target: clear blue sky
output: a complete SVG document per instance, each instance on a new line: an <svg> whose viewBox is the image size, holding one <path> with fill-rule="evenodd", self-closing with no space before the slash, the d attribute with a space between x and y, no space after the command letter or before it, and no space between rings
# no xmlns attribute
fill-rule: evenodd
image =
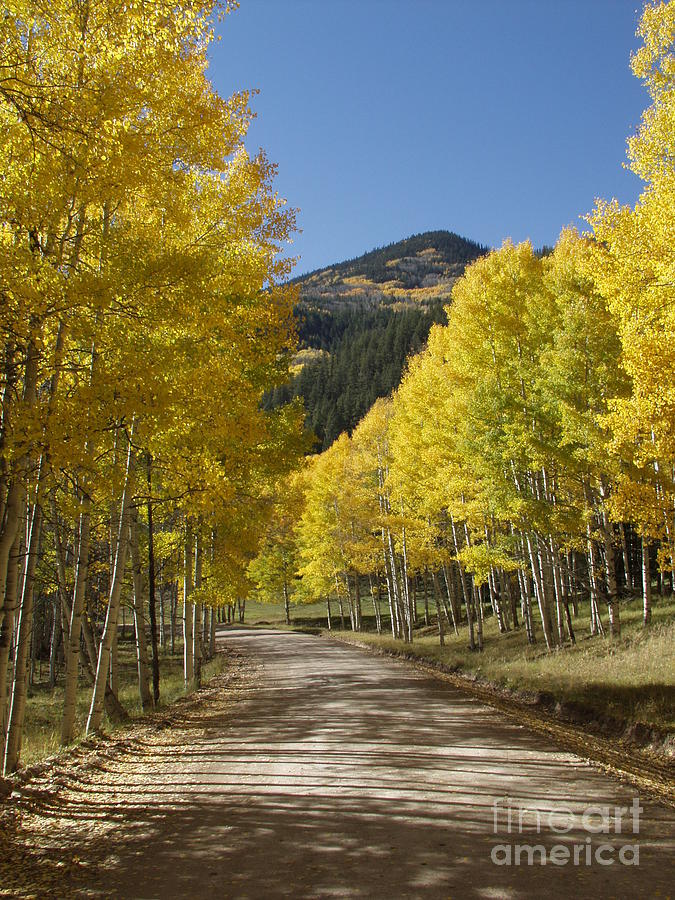
<svg viewBox="0 0 675 900"><path fill-rule="evenodd" d="M210 75L221 95L243 88L260 89L252 104L257 115L246 142L251 152L262 146L279 168L276 189L299 211L300 228L292 252L301 257L296 274L354 256L418 232L445 228L493 247L506 238L553 244L561 228L591 209L596 195L634 203L641 182L624 168L626 137L633 132L649 99L628 68L641 4L638 0L241 0L241 7L217 27L222 40L212 48Z"/></svg>

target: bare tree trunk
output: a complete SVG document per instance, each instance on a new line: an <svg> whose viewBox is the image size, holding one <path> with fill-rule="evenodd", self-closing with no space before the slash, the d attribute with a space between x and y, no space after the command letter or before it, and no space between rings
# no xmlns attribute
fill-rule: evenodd
<svg viewBox="0 0 675 900"><path fill-rule="evenodd" d="M194 682L193 631L193 613L192 604L189 599L193 589L192 552L192 544L190 528L186 526L184 553L183 582L183 632L184 676L185 690L191 690Z"/></svg>
<svg viewBox="0 0 675 900"><path fill-rule="evenodd" d="M82 633L86 650L86 655L80 646L79 659L83 669L87 675L92 686L94 685L98 654L96 649L93 628L88 616L84 613L81 620ZM110 686L106 681L104 699L104 706L106 714L111 722L125 722L129 720L129 716L117 697L111 690Z"/></svg>
<svg viewBox="0 0 675 900"><path fill-rule="evenodd" d="M202 603L199 601L193 604L193 627L192 631L193 643L193 656L194 678L195 687L201 687L203 655L203 649L201 636L202 616ZM200 591L202 584L202 550L201 537L198 530L195 536L195 583L195 590Z"/></svg>
<svg viewBox="0 0 675 900"><path fill-rule="evenodd" d="M30 525L26 543L28 550L23 578L17 628L12 691L9 708L9 720L6 738L3 773L7 775L15 771L19 761L26 700L28 675L27 664L31 641L35 576L39 547L42 518L42 511L40 501L40 485L44 460L42 458L37 479L35 498L30 517Z"/></svg>
<svg viewBox="0 0 675 900"><path fill-rule="evenodd" d="M133 461L132 442L134 429L132 424L131 434L128 441L128 447L125 480L122 497L119 526L116 544L115 558L110 588L108 607L103 632L99 646L97 669L90 710L86 730L87 735L100 729L103 714L105 689L109 671L112 642L117 632L117 624L123 576L126 563L128 543L129 511L132 491L131 481L133 469Z"/></svg>
<svg viewBox="0 0 675 900"><path fill-rule="evenodd" d="M396 558L391 531L387 528L388 549L392 578L394 605L399 622L401 626L401 632L405 643L412 642L412 632L409 614L409 608L406 610L401 594L396 563Z"/></svg>
<svg viewBox="0 0 675 900"><path fill-rule="evenodd" d="M385 576L387 587L387 591L390 614L390 624L392 632L392 636L395 640L399 635L399 627L396 612L394 598L393 580L390 569L388 557L385 544L385 531L382 527L383 554L384 560Z"/></svg>
<svg viewBox="0 0 675 900"><path fill-rule="evenodd" d="M480 593L480 588L474 584L473 592L475 600L475 605L477 613L476 622L477 648L480 653L483 649L483 616L482 599Z"/></svg>
<svg viewBox="0 0 675 900"><path fill-rule="evenodd" d="M358 572L354 572L354 592L355 614L357 629L360 633L362 629L362 609L360 587L359 576Z"/></svg>
<svg viewBox="0 0 675 900"><path fill-rule="evenodd" d="M330 597L328 596L326 597L327 615L327 624L328 630L332 630L331 611L330 601Z"/></svg>
<svg viewBox="0 0 675 900"><path fill-rule="evenodd" d="M432 571L433 591L436 611L439 636L439 645L444 647L445 641L443 622L443 617L439 600L439 592L438 577L435 571Z"/></svg>
<svg viewBox="0 0 675 900"><path fill-rule="evenodd" d="M61 597L58 590L52 603L52 625L50 639L49 674L49 683L51 690L55 687L58 675L58 658L62 635Z"/></svg>
<svg viewBox="0 0 675 900"><path fill-rule="evenodd" d="M377 633L382 634L382 629L381 616L379 602L379 579L378 582L378 588L377 592L378 596L376 596L373 583L372 575L369 573L369 583L375 616Z"/></svg>
<svg viewBox="0 0 675 900"><path fill-rule="evenodd" d="M202 672L203 654L201 633L202 617L202 606L201 602L197 602L192 605L193 617L192 637L193 641L193 654L194 688L200 688L202 681Z"/></svg>
<svg viewBox="0 0 675 900"><path fill-rule="evenodd" d="M204 660L208 659L210 655L209 651L210 645L209 629L210 621L210 608L202 603L202 651Z"/></svg>
<svg viewBox="0 0 675 900"><path fill-rule="evenodd" d="M151 458L148 452L147 460L148 499L147 504L148 528L148 572L149 594L149 612L152 658L153 701L155 705L160 701L160 673L156 610L156 594L154 548L153 508L152 503L152 489ZM164 645L164 611L160 593L160 618L162 635L159 644Z"/></svg>
<svg viewBox="0 0 675 900"><path fill-rule="evenodd" d="M20 529L23 495L23 491L18 475L10 485L5 505L4 514L0 519L0 615L5 605L7 579L10 555Z"/></svg>
<svg viewBox="0 0 675 900"><path fill-rule="evenodd" d="M498 592L496 574L494 567L490 567L488 575L488 585L492 606L496 616L500 633L505 633L509 630L503 608L501 599Z"/></svg>
<svg viewBox="0 0 675 900"><path fill-rule="evenodd" d="M215 607L211 607L210 614L210 641L209 645L210 653L210 657L213 658L216 652L216 611Z"/></svg>
<svg viewBox="0 0 675 900"><path fill-rule="evenodd" d="M133 610L135 634L139 693L142 710L146 712L152 709L154 705L150 690L150 678L147 647L146 627L144 609L144 583L139 543L137 510L131 511L129 535L131 550L133 585Z"/></svg>
<svg viewBox="0 0 675 900"><path fill-rule="evenodd" d="M526 533L525 537L527 544L540 614L546 645L549 652L552 648L552 641L551 628L547 598L545 591L543 574L540 568L540 559L535 553L530 535Z"/></svg>
<svg viewBox="0 0 675 900"><path fill-rule="evenodd" d="M176 581L170 585L170 594L169 598L170 604L170 653L173 657L175 653L175 648L178 602L178 582Z"/></svg>
<svg viewBox="0 0 675 900"><path fill-rule="evenodd" d="M109 673L109 688L114 695L118 697L119 687L119 633L120 635L119 625L116 625L113 632L110 654ZM122 606L123 621L122 628L122 634L123 640L125 634L124 611L124 607Z"/></svg>
<svg viewBox="0 0 675 900"><path fill-rule="evenodd" d="M90 538L90 497L85 491L82 511L80 515L78 549L68 636L65 657L65 686L63 716L61 726L61 744L66 745L73 740L76 711L76 702L78 678L78 662L80 654L82 619L88 573Z"/></svg>
<svg viewBox="0 0 675 900"><path fill-rule="evenodd" d="M289 597L288 586L285 574L284 573L283 586L284 608L285 612L285 616L286 624L289 625L291 624L290 611L290 606Z"/></svg>
<svg viewBox="0 0 675 900"><path fill-rule="evenodd" d="M626 588L634 589L635 585L628 549L628 544L624 522L620 523L620 524L620 530L624 568L624 584Z"/></svg>
<svg viewBox="0 0 675 900"><path fill-rule="evenodd" d="M458 621L460 617L460 611L458 607L454 578L452 570L449 575L447 565L443 562L442 567L450 606L451 620L455 635L458 635Z"/></svg>
<svg viewBox="0 0 675 900"><path fill-rule="evenodd" d="M0 758L4 759L5 739L7 730L9 709L8 696L9 658L13 639L18 602L18 594L20 577L21 543L21 528L16 530L14 543L10 553L6 574L6 584L5 603L0 622Z"/></svg>
<svg viewBox="0 0 675 900"><path fill-rule="evenodd" d="M467 622L469 633L469 642L470 650L475 650L474 621L472 613L472 606L471 593L466 574L462 565L458 561L458 567L464 600L467 613ZM453 542L455 550L455 554L458 555L460 550L456 526L453 517L450 517Z"/></svg>
<svg viewBox="0 0 675 900"><path fill-rule="evenodd" d="M601 515L604 536L605 554L607 574L607 596L610 631L610 636L619 638L621 632L620 615L618 600L618 587L616 575L616 565L614 541L614 528L607 515L605 507L605 501L608 495L608 491L603 479L601 483L601 493L603 500Z"/></svg>
<svg viewBox="0 0 675 900"><path fill-rule="evenodd" d="M345 627L345 619L343 603L342 596L340 592L336 576L336 585L337 597L339 609L341 624L341 630L344 631Z"/></svg>
<svg viewBox="0 0 675 900"><path fill-rule="evenodd" d="M165 596L165 588L160 579L159 602L159 627L158 631L159 637L159 647L163 649L166 645L166 635L165 631L166 627L166 612L165 607L166 603Z"/></svg>
<svg viewBox="0 0 675 900"><path fill-rule="evenodd" d="M588 552L589 574L590 599L591 615L591 635L599 633L604 635L604 629L600 615L598 599L598 578L597 574L599 569L597 558L597 550L594 541L591 536L590 523L588 526Z"/></svg>
<svg viewBox="0 0 675 900"><path fill-rule="evenodd" d="M562 579L560 569L560 561L559 552L552 536L550 536L550 542L551 562L554 584L554 590L556 606L557 640L558 644L563 645L565 638L565 624L564 601Z"/></svg>
<svg viewBox="0 0 675 900"><path fill-rule="evenodd" d="M652 619L651 580L649 545L644 536L642 538L642 572L643 594L643 625L646 626L650 624Z"/></svg>

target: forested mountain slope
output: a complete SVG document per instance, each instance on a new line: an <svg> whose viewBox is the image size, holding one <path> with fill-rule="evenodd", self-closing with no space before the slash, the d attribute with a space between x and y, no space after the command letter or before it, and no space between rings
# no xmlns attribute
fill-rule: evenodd
<svg viewBox="0 0 675 900"><path fill-rule="evenodd" d="M325 449L345 430L350 431L379 397L386 396L399 384L406 358L424 347L432 323L444 321L443 305L449 301L452 286L467 264L486 252L485 248L448 231L434 231L414 236L347 261L311 273L295 280L300 286L300 299L296 312L300 351L294 376L290 383L277 387L264 397L264 407L271 410L296 397L302 397L307 411L307 425L318 436L318 449Z"/></svg>
<svg viewBox="0 0 675 900"><path fill-rule="evenodd" d="M429 231L371 251L357 258L308 273L294 280L300 285L302 306L307 310L354 306L373 306L427 303L449 299L452 286L467 264L487 252L487 248L448 231Z"/></svg>

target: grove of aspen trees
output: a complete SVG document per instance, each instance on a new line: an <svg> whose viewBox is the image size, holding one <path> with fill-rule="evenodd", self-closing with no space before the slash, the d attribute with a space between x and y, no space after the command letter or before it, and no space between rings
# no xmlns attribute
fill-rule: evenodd
<svg viewBox="0 0 675 900"><path fill-rule="evenodd" d="M199 686L203 662L215 653L216 625L251 593L283 603L326 600L329 628L338 610L358 631L367 602L378 630L412 642L418 592L433 598L440 643L449 630L464 631L471 649L482 650L484 617L494 617L502 633L523 627L529 641L552 651L575 643L575 611L585 603L594 634L620 635L620 592L642 592L644 625L650 625L652 578L675 579L675 2L647 4L640 25L641 46L631 65L650 96L640 127L628 143L628 165L645 183L634 209L599 200L587 217L587 233L566 229L549 255L510 242L475 261L455 284L446 323L433 325L425 349L409 360L401 385L321 454L310 455L299 400L269 410L263 398L287 384L296 338L292 262L280 252L295 230L295 213L273 190L275 169L262 152L252 157L243 145L252 116L246 91L224 99L214 90L207 73L214 19L237 4L224 1L7 0L0 24L0 756L6 776L19 768L29 692L37 659L48 658L50 682L63 690L59 740L65 745L126 715L117 690L120 620L131 610L140 705L150 711L161 699L160 656L166 642L183 655L184 688ZM86 718L76 715L81 691L88 691Z"/></svg>
<svg viewBox="0 0 675 900"><path fill-rule="evenodd" d="M160 699L157 597L173 621L182 608L185 684L198 684L202 659L213 653L215 610L237 595L270 505L271 486L296 460L301 448L299 417L293 406L270 414L259 409L262 393L286 376L295 294L283 285L290 268L278 252L293 230L295 214L273 190L274 168L262 153L252 158L243 146L251 115L246 92L224 99L213 90L206 73L213 17L228 12L229 3L195 0L114 3L107 0L10 1L0 17L0 391L0 754L5 775L19 766L28 685L37 641L49 629L51 675L65 682L60 741L68 745L77 735L75 711L78 682L92 685L86 733L99 730L105 709L111 718L124 714L114 688L121 599L133 607L140 697L145 710Z"/></svg>
<svg viewBox="0 0 675 900"><path fill-rule="evenodd" d="M378 400L358 425L284 482L275 523L250 571L262 591L293 591L296 600L326 599L328 619L348 610L353 629L361 628L362 609L372 610L378 631L390 626L393 637L411 642L417 618L415 594L434 598L440 643L447 631L465 629L470 649L482 650L484 616L494 616L501 633L524 627L528 640L552 651L576 643L574 618L581 603L588 605L592 634L620 635L620 594L642 592L644 626L650 624L653 577L672 586L675 575L675 209L675 3L647 4L639 24L640 48L632 58L632 73L644 83L650 103L628 145L628 167L645 182L634 209L599 200L586 218L588 232L565 228L551 253L537 254L529 243L505 244L474 262L455 284L445 324L433 325L426 349L410 359L401 384L391 397Z"/></svg>

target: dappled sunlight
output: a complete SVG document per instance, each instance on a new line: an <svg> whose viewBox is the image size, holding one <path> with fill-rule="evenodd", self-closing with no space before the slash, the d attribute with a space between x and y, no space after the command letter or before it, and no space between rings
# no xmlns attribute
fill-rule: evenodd
<svg viewBox="0 0 675 900"><path fill-rule="evenodd" d="M655 887L662 885L675 834L673 814L642 801L640 869L623 866L497 866L491 860L492 847L503 842L527 841L547 849L586 842L583 813L590 806L630 807L635 791L606 779L581 759L561 750L452 687L412 671L399 662L369 656L357 649L303 635L241 629L224 633L225 645L262 661L257 684L245 683L233 702L203 703L189 710L177 728L161 731L159 740L139 738L97 766L73 773L65 798L57 794L41 805L57 844L67 833L75 851L121 897L184 897L210 890L223 897L421 897L514 898L540 896L617 897L655 896ZM570 831L559 835L547 825L549 815L563 807L570 811ZM506 833L508 808L522 811L517 833ZM593 847L608 839L605 834L592 835ZM91 822L106 830L106 845Z"/></svg>

